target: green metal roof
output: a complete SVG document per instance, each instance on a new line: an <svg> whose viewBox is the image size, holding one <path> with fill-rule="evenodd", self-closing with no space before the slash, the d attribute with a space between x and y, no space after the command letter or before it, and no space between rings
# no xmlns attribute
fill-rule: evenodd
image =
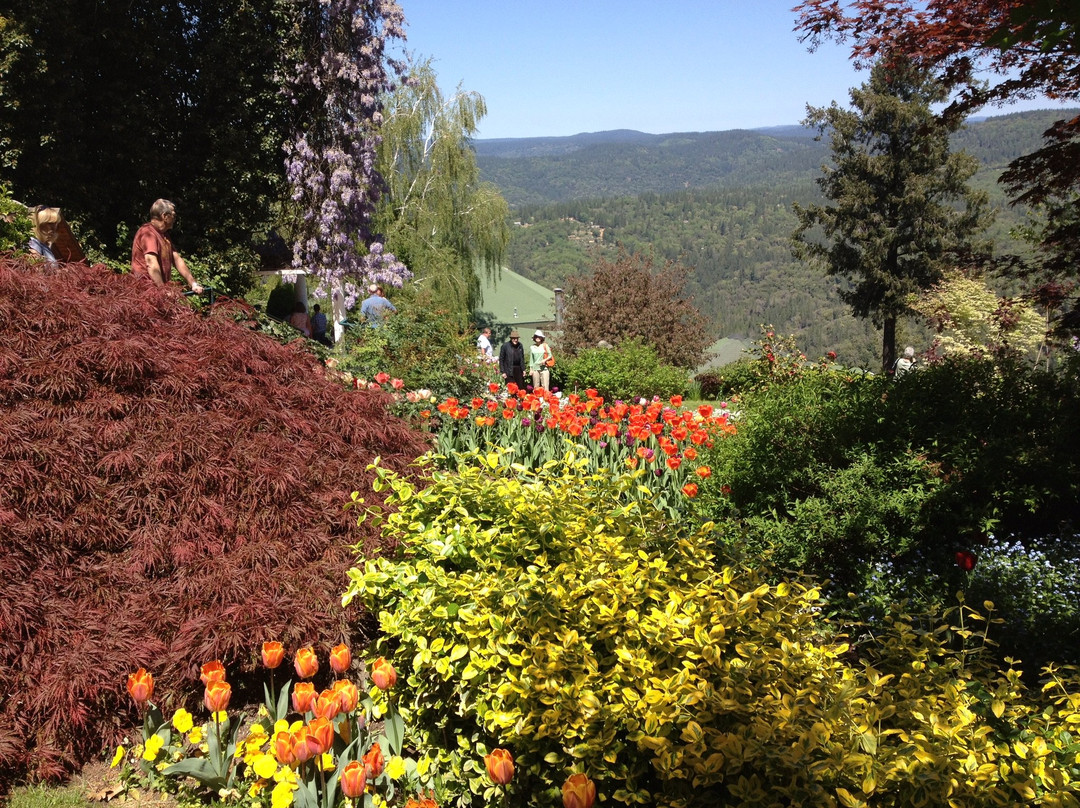
<svg viewBox="0 0 1080 808"><path fill-rule="evenodd" d="M479 273L483 300L477 309L489 315L496 325L529 326L549 324L555 321L554 292L506 268L488 279L483 272Z"/></svg>

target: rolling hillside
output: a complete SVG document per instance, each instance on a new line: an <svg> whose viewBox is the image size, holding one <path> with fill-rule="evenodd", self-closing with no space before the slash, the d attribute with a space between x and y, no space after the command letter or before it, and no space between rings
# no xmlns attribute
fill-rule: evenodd
<svg viewBox="0 0 1080 808"><path fill-rule="evenodd" d="M811 357L835 349L846 363L873 367L881 340L869 323L853 319L836 296L836 280L791 258L789 239L796 223L790 205L819 198L815 180L828 157L827 144L813 140L813 132L796 126L766 130L654 135L623 131L569 137L476 142L478 158L484 178L498 185L511 203L515 222L507 263L510 269L547 287L564 286L568 277L588 272L591 250L610 250L621 244L633 250L652 250L661 259L677 259L690 270L686 288L715 325L715 338L753 338L760 324L772 324L783 333L794 333ZM1010 230L1023 221L1023 212L1009 207L995 180L1010 160L1034 147L1049 124L1065 113L1039 110L976 121L955 136L955 146L976 155L983 167L971 184L988 191L999 212L991 233L1001 253L1023 252L1028 248L1010 238ZM914 323L899 338L922 345L929 337Z"/></svg>

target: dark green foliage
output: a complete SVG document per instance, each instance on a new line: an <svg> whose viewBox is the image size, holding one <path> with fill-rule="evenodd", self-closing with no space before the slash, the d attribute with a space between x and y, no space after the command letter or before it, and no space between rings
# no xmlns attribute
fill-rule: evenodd
<svg viewBox="0 0 1080 808"><path fill-rule="evenodd" d="M702 398L711 399L734 396L752 389L760 382L760 375L754 366L754 360L743 359L738 361L698 375L695 379L701 387Z"/></svg>
<svg viewBox="0 0 1080 808"><path fill-rule="evenodd" d="M627 401L657 396L664 399L677 394L685 394L689 386L689 380L685 370L661 362L654 348L633 339L615 348L596 348L583 351L575 358L560 358L559 371L567 390L584 390L593 388L608 401L622 400Z"/></svg>
<svg viewBox="0 0 1080 808"><path fill-rule="evenodd" d="M270 292L266 305L266 313L270 316L285 321L293 313L296 300L295 284L287 282L279 282Z"/></svg>
<svg viewBox="0 0 1080 808"><path fill-rule="evenodd" d="M32 225L26 207L10 198L6 188L0 183L0 253L15 250L25 250L32 231Z"/></svg>
<svg viewBox="0 0 1080 808"><path fill-rule="evenodd" d="M988 245L977 244L974 237L990 223L987 194L970 190L966 184L979 167L975 159L963 152L951 153L949 135L961 125L936 118L930 106L946 99L948 93L926 73L901 60L875 65L866 84L850 92L853 109L843 109L835 103L829 108L811 108L807 123L830 137L832 162L818 181L827 203L794 207L800 223L793 236L795 256L821 262L827 273L848 282L839 293L857 317L869 318L882 329L881 369L890 368L895 360L896 320L908 311L908 299L941 279L945 269L977 264Z"/></svg>
<svg viewBox="0 0 1080 808"><path fill-rule="evenodd" d="M340 609L340 595L354 542L378 553L383 539L342 510L353 489L368 487L366 467L375 456L401 470L425 448L421 438L387 413L384 394L344 391L309 354L260 335L227 315L198 315L174 291L97 267L35 265L26 260L0 259L0 557L0 784L15 777L52 778L96 756L135 712L124 690L126 675L141 665L155 672L162 700L191 701L201 663L217 658L239 674L254 667L253 649L264 639L329 648L345 639L359 645L368 639Z"/></svg>
<svg viewBox="0 0 1080 808"><path fill-rule="evenodd" d="M737 552L764 552L775 563L833 579L837 593L878 591L883 599L900 596L926 600L944 599L963 582L954 555L959 551L978 552L991 535L1022 542L1076 532L1080 491L1080 392L1075 376L1052 375L986 361L958 360L914 372L895 382L883 377L853 377L844 372L813 370L750 394L741 403L736 435L703 454L715 473L703 486L699 503L710 518L736 520L727 527L726 540ZM1005 614L1008 620L1027 619L1023 614ZM881 576L892 582L888 587L874 583Z"/></svg>

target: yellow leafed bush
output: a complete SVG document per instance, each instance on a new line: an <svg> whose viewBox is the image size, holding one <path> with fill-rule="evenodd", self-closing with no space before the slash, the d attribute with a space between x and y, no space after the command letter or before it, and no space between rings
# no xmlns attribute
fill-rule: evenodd
<svg viewBox="0 0 1080 808"><path fill-rule="evenodd" d="M817 589L799 582L768 585L753 571L718 565L710 553L710 525L685 533L627 494L644 482L635 474L590 473L572 453L536 472L501 465L495 455L462 455L456 473L435 471L422 491L393 473L380 471L377 486L391 486L397 511L385 517L383 528L401 541L398 559L372 559L352 571L346 602L356 598L376 614L405 678L404 710L425 752L436 755L464 795L486 789L481 756L497 745L513 750L519 771L510 787L520 804L550 805L570 769L587 772L605 799L620 804L679 806L890 806L1077 805L1080 705L1075 680L1055 679L1041 701L1024 691L1017 671L983 671L966 652L946 648L958 635L946 625L928 633L900 610L875 630L876 644L853 649L822 617ZM970 609L952 616L973 619Z"/></svg>

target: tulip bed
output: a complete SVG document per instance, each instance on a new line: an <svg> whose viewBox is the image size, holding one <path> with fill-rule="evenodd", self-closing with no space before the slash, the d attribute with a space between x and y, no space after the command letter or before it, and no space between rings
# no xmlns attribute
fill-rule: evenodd
<svg viewBox="0 0 1080 808"><path fill-rule="evenodd" d="M501 386L490 384L488 396L463 400L448 398L420 413L436 436L436 453L447 458L457 452L498 450L503 461L535 470L572 448L590 472L642 469L639 496L676 517L685 512L686 501L697 496L700 482L712 476L711 467L698 462L699 451L712 447L715 439L736 432L725 403L684 408L682 396L633 402L608 402L593 389L564 396L543 390L524 390L511 382L503 396Z"/></svg>
<svg viewBox="0 0 1080 808"><path fill-rule="evenodd" d="M130 747L118 746L111 765L120 769L120 780L133 795L142 787L170 793L189 803L214 798L222 804L282 808L332 808L339 805L401 805L405 808L438 808L437 796L444 791L428 755L411 756L404 742L404 723L395 701L396 668L381 656L367 669L368 690L365 695L350 678L338 678L320 693L311 680L320 673L320 658L310 646L296 650L293 666L299 681L274 688L273 674L284 662L285 650L279 641L262 643L261 659L272 680L255 716L228 713L232 692L223 664L217 660L201 665L207 721L197 724L188 709L178 708L167 722L154 701L154 675L141 668L127 678L127 690L143 717L141 740ZM483 758L489 780L488 797L502 793L515 776L514 756L506 749L495 748ZM564 804L569 808L589 808L595 799L595 784L582 773L573 773L564 783ZM348 677L354 663L350 649L342 643L329 651L328 662L334 677Z"/></svg>

